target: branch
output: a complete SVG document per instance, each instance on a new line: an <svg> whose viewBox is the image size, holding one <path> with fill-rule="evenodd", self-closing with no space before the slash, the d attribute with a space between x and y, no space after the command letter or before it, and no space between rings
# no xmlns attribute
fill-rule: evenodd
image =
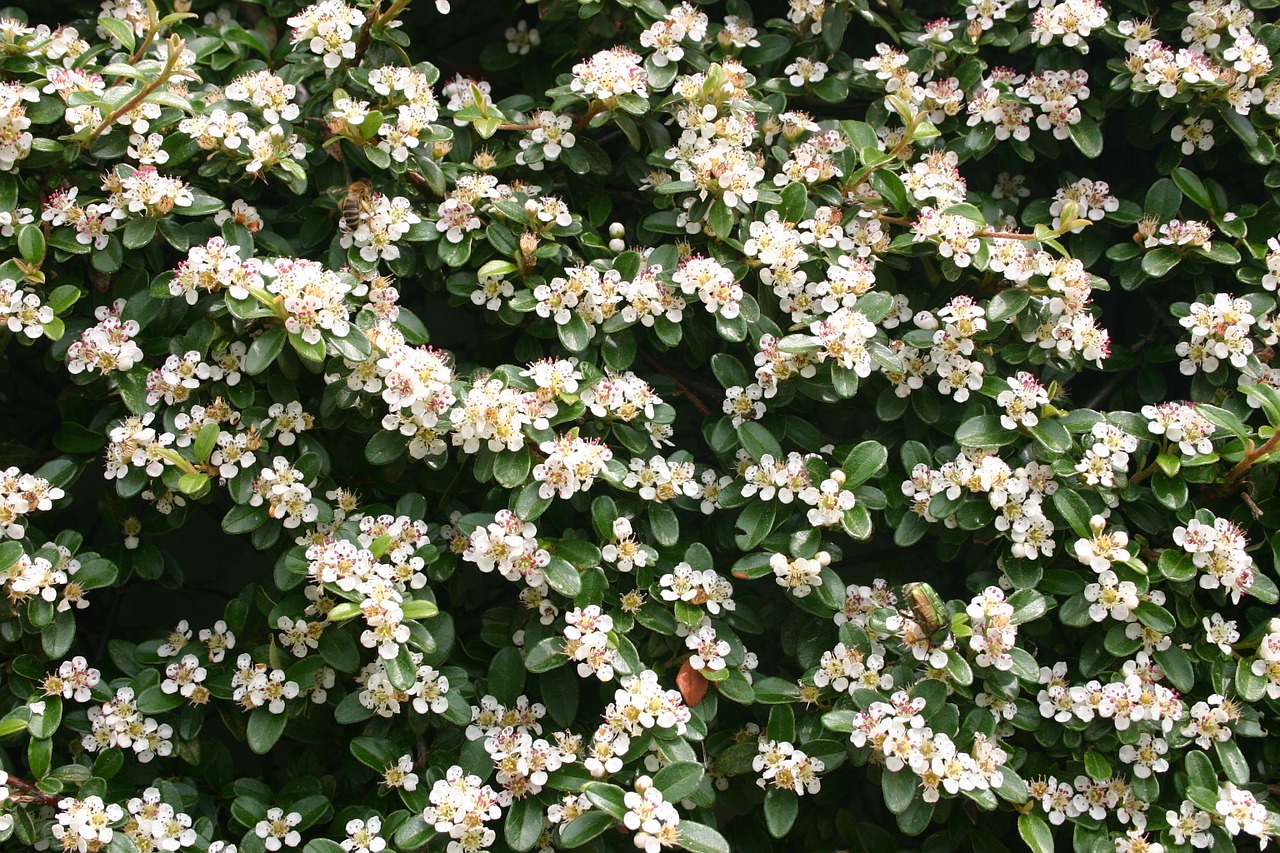
<svg viewBox="0 0 1280 853"><path fill-rule="evenodd" d="M6 783L16 792L10 794L9 801L21 804L55 805L62 797L46 793L31 783L10 774Z"/></svg>

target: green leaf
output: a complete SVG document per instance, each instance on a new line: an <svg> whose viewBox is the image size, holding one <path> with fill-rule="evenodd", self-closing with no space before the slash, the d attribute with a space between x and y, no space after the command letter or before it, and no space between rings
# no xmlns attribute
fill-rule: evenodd
<svg viewBox="0 0 1280 853"><path fill-rule="evenodd" d="M1097 122L1087 114L1082 114L1079 121L1074 124L1069 125L1069 134L1078 149L1087 157L1091 159L1096 158L1101 154L1103 147L1103 137Z"/></svg>
<svg viewBox="0 0 1280 853"><path fill-rule="evenodd" d="M584 790L585 795L594 806L617 820L622 821L628 810L624 802L625 793L623 789L615 785L603 782L592 782Z"/></svg>
<svg viewBox="0 0 1280 853"><path fill-rule="evenodd" d="M352 754L358 761L380 774L387 768L396 763L398 757L386 740L365 736L353 738L349 747Z"/></svg>
<svg viewBox="0 0 1280 853"><path fill-rule="evenodd" d="M365 459L370 463L376 465L383 465L391 463L403 455L407 447L408 439L400 433L384 430L376 433L370 438L365 448Z"/></svg>
<svg viewBox="0 0 1280 853"><path fill-rule="evenodd" d="M731 849L726 839L717 831L708 826L692 821L682 819L679 825L678 845L691 853L730 853Z"/></svg>
<svg viewBox="0 0 1280 853"><path fill-rule="evenodd" d="M1045 596L1033 589L1022 589L1012 594L1007 603L1015 609L1011 621L1015 624L1023 624L1041 618L1049 611L1049 601Z"/></svg>
<svg viewBox="0 0 1280 853"><path fill-rule="evenodd" d="M1182 256L1179 251L1171 247L1158 247L1145 254L1141 264L1143 272L1154 278L1159 278L1164 276L1180 263Z"/></svg>
<svg viewBox="0 0 1280 853"><path fill-rule="evenodd" d="M799 798L792 790L772 788L767 792L763 806L767 829L773 838L782 839L790 832L798 814L799 806Z"/></svg>
<svg viewBox="0 0 1280 853"><path fill-rule="evenodd" d="M1211 214L1216 214L1220 212L1214 210L1211 196L1207 188L1197 175L1185 167L1177 167L1170 174L1171 179L1187 198L1200 207Z"/></svg>
<svg viewBox="0 0 1280 853"><path fill-rule="evenodd" d="M1016 317L1030 303L1031 294L1027 291L1018 289L1004 290L991 299L987 309L987 318L990 323L1009 321Z"/></svg>
<svg viewBox="0 0 1280 853"><path fill-rule="evenodd" d="M1188 693L1195 687L1195 672L1191 661L1187 654L1178 645L1174 644L1162 651L1158 650L1153 652L1154 659L1173 686L1183 693Z"/></svg>
<svg viewBox="0 0 1280 853"><path fill-rule="evenodd" d="M125 248L132 250L143 248L152 242L156 233L156 220L149 217L141 217L129 221L123 230L122 241Z"/></svg>
<svg viewBox="0 0 1280 853"><path fill-rule="evenodd" d="M751 551L772 532L778 510L772 501L756 500L747 506L737 519L736 527L743 532L735 537L735 542L742 551Z"/></svg>
<svg viewBox="0 0 1280 853"><path fill-rule="evenodd" d="M1265 677L1254 674L1252 670L1252 660L1241 658L1237 664L1235 684L1235 689L1243 700L1249 702L1259 702L1265 694L1267 681Z"/></svg>
<svg viewBox="0 0 1280 853"><path fill-rule="evenodd" d="M723 201L717 199L712 202L707 222L712 233L721 238L730 236L734 222L734 214Z"/></svg>
<svg viewBox="0 0 1280 853"><path fill-rule="evenodd" d="M512 706L523 689L526 671L524 661L519 651L514 646L506 646L498 651L491 660L488 671L488 689L500 703L506 706Z"/></svg>
<svg viewBox="0 0 1280 853"><path fill-rule="evenodd" d="M66 654L74 641L76 633L76 619L70 610L57 612L52 623L44 627L41 632L41 643L43 651L49 658L54 659L60 658Z"/></svg>
<svg viewBox="0 0 1280 853"><path fill-rule="evenodd" d="M551 588L565 596L572 598L578 595L582 588L581 576L576 568L560 556L552 556L548 564L543 570L544 575Z"/></svg>
<svg viewBox="0 0 1280 853"><path fill-rule="evenodd" d="M794 712L789 704L779 704L770 709L766 734L770 740L791 742L796 739L795 725L796 721Z"/></svg>
<svg viewBox="0 0 1280 853"><path fill-rule="evenodd" d="M1048 449L1056 453L1067 453L1073 446L1072 439L1066 427L1059 421L1055 419L1040 419L1036 425L1027 428L1033 437Z"/></svg>
<svg viewBox="0 0 1280 853"><path fill-rule="evenodd" d="M1174 182L1166 178L1162 178L1153 183L1146 193L1143 206L1143 212L1161 222L1167 221L1176 217L1183 198L1182 194Z"/></svg>
<svg viewBox="0 0 1280 853"><path fill-rule="evenodd" d="M1068 523L1077 536L1084 538L1091 538L1093 534L1089 524L1092 514L1088 504L1078 492L1067 488L1060 488L1053 494L1053 502L1055 507Z"/></svg>
<svg viewBox="0 0 1280 853"><path fill-rule="evenodd" d="M1188 487L1185 479L1179 476L1171 476L1161 470L1157 470L1151 479L1152 490L1159 502L1170 509L1176 510L1186 505L1188 497Z"/></svg>
<svg viewBox="0 0 1280 853"><path fill-rule="evenodd" d="M326 349L323 339L314 343L307 342L300 333L288 333L289 343L298 355L305 360L317 363L323 362L326 355Z"/></svg>
<svg viewBox="0 0 1280 853"><path fill-rule="evenodd" d="M652 777L654 786L660 790L668 802L675 802L688 798L696 791L705 774L704 766L700 762L692 761L673 762L661 769Z"/></svg>
<svg viewBox="0 0 1280 853"><path fill-rule="evenodd" d="M97 25L107 32L109 36L119 42L128 51L132 52L136 46L135 35L131 25L120 19L115 18L109 15L104 15L101 21L97 21Z"/></svg>
<svg viewBox="0 0 1280 853"><path fill-rule="evenodd" d="M1247 785L1250 780L1250 773L1248 763L1236 742L1232 740L1214 742L1215 750L1222 765L1224 773L1231 782L1239 786Z"/></svg>
<svg viewBox="0 0 1280 853"><path fill-rule="evenodd" d="M208 475L200 472L194 472L181 475L179 481L179 491L187 495L194 497L200 497L209 490L210 479Z"/></svg>
<svg viewBox="0 0 1280 853"><path fill-rule="evenodd" d="M220 429L217 423L206 423L200 430L192 447L199 462L207 462L216 444Z"/></svg>
<svg viewBox="0 0 1280 853"><path fill-rule="evenodd" d="M898 175L888 169L875 169L869 177L868 181L872 186L883 198L889 202L894 210L905 214L912 211L911 204L904 185Z"/></svg>
<svg viewBox="0 0 1280 853"><path fill-rule="evenodd" d="M933 818L935 804L926 802L921 798L914 798L906 810L896 816L896 822L900 831L907 836L918 836L929 826Z"/></svg>
<svg viewBox="0 0 1280 853"><path fill-rule="evenodd" d="M782 704L797 701L800 697L800 690L796 683L776 677L766 677L764 678L757 678L753 685L756 701L762 704Z"/></svg>
<svg viewBox="0 0 1280 853"><path fill-rule="evenodd" d="M955 434L956 441L966 447L998 447L1014 443L1018 438L1018 432L1006 429L1001 423L999 417L992 415L980 415L969 419L960 425Z"/></svg>
<svg viewBox="0 0 1280 853"><path fill-rule="evenodd" d="M75 285L66 284L55 288L49 295L47 301L48 306L58 315L62 315L74 305L86 292Z"/></svg>
<svg viewBox="0 0 1280 853"><path fill-rule="evenodd" d="M771 431L762 424L756 421L745 421L736 429L743 448L758 462L766 455L770 456L775 460L782 458L782 450L780 444Z"/></svg>
<svg viewBox="0 0 1280 853"><path fill-rule="evenodd" d="M1215 791L1219 788L1217 774L1207 754L1198 750L1191 750L1184 755L1184 766L1188 776L1188 788L1203 788Z"/></svg>
<svg viewBox="0 0 1280 853"><path fill-rule="evenodd" d="M21 542L9 540L0 543L0 571L7 569L19 560L23 556L24 552Z"/></svg>
<svg viewBox="0 0 1280 853"><path fill-rule="evenodd" d="M242 505L237 505L227 512L222 521L221 525L224 532L234 535L249 533L255 530L269 519L267 507L263 505L256 506Z"/></svg>
<svg viewBox="0 0 1280 853"><path fill-rule="evenodd" d="M781 202L778 209L781 219L788 222L797 223L804 219L804 215L808 199L805 185L799 181L787 185L781 193Z"/></svg>
<svg viewBox="0 0 1280 853"><path fill-rule="evenodd" d="M326 332L324 336L327 350L330 354L339 356L356 363L366 360L372 354L372 346L367 336L359 329L353 326L349 328L348 333L341 337Z"/></svg>
<svg viewBox="0 0 1280 853"><path fill-rule="evenodd" d="M1052 833L1047 823L1038 815L1034 813L1021 814L1017 822L1019 835L1027 845L1033 853L1054 853L1054 843Z"/></svg>
<svg viewBox="0 0 1280 853"><path fill-rule="evenodd" d="M495 478L501 486L510 489L514 489L524 484L529 475L532 464L532 455L526 446L517 451L503 450L495 456L493 469Z"/></svg>
<svg viewBox="0 0 1280 853"><path fill-rule="evenodd" d="M549 671L563 665L567 659L564 654L564 640L558 636L552 636L540 641L528 650L525 659L525 666L528 671L534 673L541 673Z"/></svg>
<svg viewBox="0 0 1280 853"><path fill-rule="evenodd" d="M993 788L999 796L1009 802L1020 805L1026 802L1029 796L1029 790L1026 781L1015 771L1006 765L1000 768L1002 779L1001 783Z"/></svg>
<svg viewBox="0 0 1280 853"><path fill-rule="evenodd" d="M877 441L868 440L861 443L854 447L845 458L841 468L847 477L843 488L851 490L864 483L882 470L888 459L888 450Z"/></svg>
<svg viewBox="0 0 1280 853"><path fill-rule="evenodd" d="M833 54L840 51L845 33L850 21L851 16L845 7L836 5L824 10L822 18L822 38L824 43Z"/></svg>
<svg viewBox="0 0 1280 853"><path fill-rule="evenodd" d="M679 521L673 509L665 503L649 503L648 508L648 513L650 528L656 541L662 546L667 547L673 546L678 542L680 533Z"/></svg>
<svg viewBox="0 0 1280 853"><path fill-rule="evenodd" d="M39 740L46 740L53 737L60 727L63 717L63 706L61 696L55 696L44 697L45 709L43 714L31 714L26 726L32 738Z"/></svg>
<svg viewBox="0 0 1280 853"><path fill-rule="evenodd" d="M416 679L417 668L412 659L409 645L401 645L396 656L389 659L382 659L391 685L397 689L406 691L411 689Z"/></svg>
<svg viewBox="0 0 1280 853"><path fill-rule="evenodd" d="M434 827L426 823L421 816L414 814L395 831L394 842L396 847L401 850L416 850L425 845L435 834Z"/></svg>
<svg viewBox="0 0 1280 853"><path fill-rule="evenodd" d="M881 787L886 807L895 815L900 814L908 808L915 796L917 787L917 776L906 768L895 771L883 770L881 777Z"/></svg>
<svg viewBox="0 0 1280 853"><path fill-rule="evenodd" d="M1140 622L1152 630L1165 634L1171 633L1177 625L1174 618L1167 609L1150 601L1142 601L1134 612Z"/></svg>
<svg viewBox="0 0 1280 853"><path fill-rule="evenodd" d="M1112 766L1104 756L1097 752L1091 750L1084 754L1083 761L1087 775L1095 781L1105 781L1110 779L1113 774Z"/></svg>
<svg viewBox="0 0 1280 853"><path fill-rule="evenodd" d="M541 834L544 824L544 815L541 804L534 798L514 800L506 815L504 825L504 837L509 847L518 853L534 849Z"/></svg>
<svg viewBox="0 0 1280 853"><path fill-rule="evenodd" d="M303 853L347 853L339 843L330 839L322 838L316 838L308 841L303 849Z"/></svg>
<svg viewBox="0 0 1280 853"><path fill-rule="evenodd" d="M560 846L569 849L575 849L584 845L601 835L615 824L615 818L603 812L593 810L581 815L563 827L560 832Z"/></svg>
<svg viewBox="0 0 1280 853"><path fill-rule="evenodd" d="M22 731L26 730L28 726L28 720L20 716L8 716L0 721L0 738L5 738Z"/></svg>
<svg viewBox="0 0 1280 853"><path fill-rule="evenodd" d="M287 713L273 714L266 708L257 708L250 712L246 735L249 746L254 753L262 755L270 751L275 745L285 730L288 720Z"/></svg>
<svg viewBox="0 0 1280 853"><path fill-rule="evenodd" d="M557 333L561 342L566 349L574 353L579 353L585 350L591 341L591 331L581 316L573 312L568 323L557 325Z"/></svg>
<svg viewBox="0 0 1280 853"><path fill-rule="evenodd" d="M44 236L39 226L32 224L25 224L18 229L17 238L19 253L26 262L33 264L39 264L43 261L46 249Z"/></svg>

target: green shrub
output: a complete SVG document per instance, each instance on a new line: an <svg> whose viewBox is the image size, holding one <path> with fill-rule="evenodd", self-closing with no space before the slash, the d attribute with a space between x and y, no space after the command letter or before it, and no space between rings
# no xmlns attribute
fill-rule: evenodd
<svg viewBox="0 0 1280 853"><path fill-rule="evenodd" d="M320 3L108 0L67 13L56 7L0 11L0 578L12 606L0 618L0 840L14 849L348 853L502 850L1002 850L1153 851L1264 845L1280 826L1267 804L1280 780L1280 626L1274 548L1280 547L1280 403L1275 294L1280 274L1274 0L1154 4L1089 0L801 0L694 5L653 0L467 4L324 0Z"/></svg>

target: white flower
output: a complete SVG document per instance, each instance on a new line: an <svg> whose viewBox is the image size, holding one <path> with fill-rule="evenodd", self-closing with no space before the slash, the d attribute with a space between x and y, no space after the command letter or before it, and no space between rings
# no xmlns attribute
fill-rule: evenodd
<svg viewBox="0 0 1280 853"><path fill-rule="evenodd" d="M695 652L689 659L690 666L696 670L707 669L713 671L724 669L726 664L724 658L730 651L730 646L728 642L717 638L715 629L708 625L704 625L686 638L686 646Z"/></svg>
<svg viewBox="0 0 1280 853"><path fill-rule="evenodd" d="M301 815L297 812L286 813L279 807L269 809L265 818L257 823L254 828L255 835L262 839L267 850L273 853L285 847L295 847L301 842L301 833L292 828L301 823Z"/></svg>
<svg viewBox="0 0 1280 853"><path fill-rule="evenodd" d="M366 820L354 819L347 822L345 829L347 836L339 845L348 853L379 853L387 847L387 841L380 836L381 828L381 818L375 815Z"/></svg>
<svg viewBox="0 0 1280 853"><path fill-rule="evenodd" d="M1220 613L1214 613L1203 618L1202 623L1208 642L1217 646L1224 655L1232 655L1232 645L1241 638L1235 620L1225 620Z"/></svg>

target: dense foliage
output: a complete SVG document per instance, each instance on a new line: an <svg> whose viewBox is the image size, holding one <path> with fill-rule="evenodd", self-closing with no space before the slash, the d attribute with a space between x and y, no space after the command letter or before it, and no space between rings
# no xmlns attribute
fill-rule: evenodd
<svg viewBox="0 0 1280 853"><path fill-rule="evenodd" d="M1067 849L1129 853L1264 846L1280 825L1269 805L1280 776L1280 629L1277 605L1280 225L1275 0L974 0L970 2L551 0L449 6L448 1L106 0L99 7L0 9L0 583L11 605L0 617L0 845L81 853L647 850Z"/></svg>

